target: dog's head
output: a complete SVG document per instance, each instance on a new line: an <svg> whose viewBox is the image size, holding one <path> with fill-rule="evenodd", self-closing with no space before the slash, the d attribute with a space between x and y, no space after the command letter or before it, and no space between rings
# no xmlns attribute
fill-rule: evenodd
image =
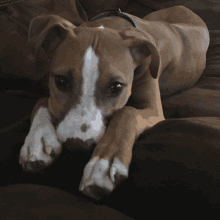
<svg viewBox="0 0 220 220"><path fill-rule="evenodd" d="M132 92L132 83L135 68L145 59L151 54L153 58L150 65L152 77L156 78L158 74L159 64L159 56L156 48L154 44L140 34L133 34L132 29L127 31L119 32L109 29L82 27L77 27L58 16L52 15L38 16L32 20L29 30L29 41L36 56L49 57L49 88L50 92L49 103L49 107L51 114L55 119L57 132L59 138L63 143L70 139L80 140L88 148L93 144L98 142L104 134L112 115L118 110L125 106Z"/></svg>

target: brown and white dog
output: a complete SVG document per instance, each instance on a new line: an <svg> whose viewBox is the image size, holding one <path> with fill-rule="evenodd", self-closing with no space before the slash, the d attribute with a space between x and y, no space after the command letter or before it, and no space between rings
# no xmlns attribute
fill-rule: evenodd
<svg viewBox="0 0 220 220"><path fill-rule="evenodd" d="M56 15L50 15L38 16L32 20L29 30L29 41L36 55L47 62L49 69L49 86L50 94L49 98L40 99L36 105L32 114L32 122L30 130L21 149L19 162L26 172L35 172L52 164L62 152L62 144L69 140L73 140L72 149L77 143L84 150L94 150L91 159L85 167L80 186L80 190L85 194L96 199L100 199L99 191L110 193L122 179L128 177L129 166L132 158L132 149L135 141L143 131L164 120L161 98L167 97L177 92L190 88L199 79L206 65L206 54L209 43L209 33L203 20L190 10L182 6L176 6L152 13L142 19L129 14L123 13L124 16L105 16L83 24L77 27L68 21Z"/></svg>

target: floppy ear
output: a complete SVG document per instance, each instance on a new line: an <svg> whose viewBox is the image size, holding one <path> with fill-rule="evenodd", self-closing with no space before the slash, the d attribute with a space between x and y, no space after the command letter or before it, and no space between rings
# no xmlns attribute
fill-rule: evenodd
<svg viewBox="0 0 220 220"><path fill-rule="evenodd" d="M151 62L149 68L151 74L154 79L158 78L161 74L161 70L160 66L161 66L160 54L155 41L153 37L149 34L147 32L145 33L137 29L134 30L133 27L131 30L130 28L126 30L119 33L122 38L128 46L131 54L136 64L139 65L145 59L150 55L151 55Z"/></svg>
<svg viewBox="0 0 220 220"><path fill-rule="evenodd" d="M57 48L62 42L66 37L67 33L72 29L76 27L75 25L64 19L59 16L55 15L42 15L34 18L31 22L29 28L28 37L28 41L32 48L32 51L36 56L40 50L43 49L46 54L51 52Z"/></svg>

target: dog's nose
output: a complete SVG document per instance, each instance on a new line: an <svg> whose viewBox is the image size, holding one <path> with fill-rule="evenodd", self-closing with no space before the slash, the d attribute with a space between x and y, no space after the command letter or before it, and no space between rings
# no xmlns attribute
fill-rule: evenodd
<svg viewBox="0 0 220 220"><path fill-rule="evenodd" d="M81 131L84 132L85 132L91 127L89 125L85 124L84 123L81 127Z"/></svg>

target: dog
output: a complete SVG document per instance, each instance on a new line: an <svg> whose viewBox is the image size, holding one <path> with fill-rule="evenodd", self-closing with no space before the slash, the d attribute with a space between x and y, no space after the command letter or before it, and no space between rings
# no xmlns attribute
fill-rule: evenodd
<svg viewBox="0 0 220 220"><path fill-rule="evenodd" d="M69 140L73 141L70 149L79 146L86 151L92 150L91 160L85 166L79 190L86 195L98 200L112 192L119 183L127 178L132 157L132 150L134 143L143 131L149 129L158 123L165 120L161 100L173 94L187 89L194 85L200 77L206 65L206 54L209 44L209 33L206 25L200 17L190 10L183 6L176 6L154 12L141 19L128 13L116 12L107 12L77 27L68 21L56 15L44 15L36 17L30 23L28 38L34 54L40 59L46 62L48 70L50 96L39 100L32 113L30 130L20 151L19 162L25 172L36 172L49 166L61 155L63 143Z"/></svg>

